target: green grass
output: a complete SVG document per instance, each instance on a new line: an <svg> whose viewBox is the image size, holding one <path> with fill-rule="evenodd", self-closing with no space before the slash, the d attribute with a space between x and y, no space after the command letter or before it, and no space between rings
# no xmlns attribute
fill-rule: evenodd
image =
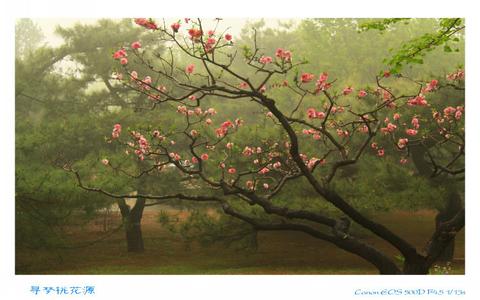
<svg viewBox="0 0 480 300"><path fill-rule="evenodd" d="M365 261L332 245L298 232L261 232L258 237L259 245L257 251L241 251L224 247L219 243L206 248L194 243L189 249L182 240L155 222L155 214L149 213L144 218L143 225L145 252L138 254L126 252L123 232L118 232L102 242L85 248L56 251L17 249L16 262L16 274L173 274L376 274L377 270ZM377 216L381 222L421 249L433 230L433 212L412 213L398 212ZM464 274L464 236L462 231L456 240L456 259L452 267L452 274ZM365 240L393 258L398 254L394 248L384 242L369 235L364 235ZM97 227L91 226L88 231L78 232L73 235L77 244L103 235Z"/></svg>

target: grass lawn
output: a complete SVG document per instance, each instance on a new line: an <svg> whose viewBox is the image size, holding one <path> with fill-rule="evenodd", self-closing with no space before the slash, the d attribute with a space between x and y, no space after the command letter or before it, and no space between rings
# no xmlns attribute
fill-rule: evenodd
<svg viewBox="0 0 480 300"><path fill-rule="evenodd" d="M171 233L156 222L156 211L146 211L142 222L145 247L145 252L140 254L126 252L126 248L123 231L118 232L104 240L89 247L60 250L56 252L39 250L16 249L16 274L200 274L377 274L376 269L360 258L300 232L259 232L259 248L255 251L241 251L224 247L220 244L204 247L194 244L189 250L180 237ZM398 233L420 249L424 246L433 229L434 211L421 211L416 213L399 212L380 214L375 217L392 230ZM457 236L455 257L450 274L464 274L464 231ZM72 232L72 237L79 243L95 239L102 236L101 225L94 222L80 231ZM399 254L396 250L384 242L373 237L365 236L367 241L393 257Z"/></svg>

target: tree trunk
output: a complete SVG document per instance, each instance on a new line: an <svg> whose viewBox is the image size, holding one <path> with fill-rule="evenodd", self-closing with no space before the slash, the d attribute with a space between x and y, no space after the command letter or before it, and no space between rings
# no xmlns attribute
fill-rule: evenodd
<svg viewBox="0 0 480 300"><path fill-rule="evenodd" d="M436 230L439 230L439 227L444 223L449 221L455 217L456 215L462 208L461 198L457 191L453 190L449 194L446 206L441 210L440 210L435 219ZM438 255L437 261L442 262L452 261L454 256L455 242L455 238L454 236L439 256Z"/></svg>
<svg viewBox="0 0 480 300"><path fill-rule="evenodd" d="M403 274L408 275L425 275L429 273L429 267L425 258L420 256L417 257L409 260L406 260L404 263L403 270Z"/></svg>
<svg viewBox="0 0 480 300"><path fill-rule="evenodd" d="M143 238L141 228L141 220L143 215L143 211L145 206L145 198L137 198L136 202L133 208L128 205L124 199L119 199L117 203L119 205L123 220L125 228L127 247L127 252L144 252L144 247Z"/></svg>
<svg viewBox="0 0 480 300"><path fill-rule="evenodd" d="M128 252L143 252L144 250L144 246L141 228L141 218L140 220L136 220L130 216L126 221L125 228L126 235L127 247Z"/></svg>

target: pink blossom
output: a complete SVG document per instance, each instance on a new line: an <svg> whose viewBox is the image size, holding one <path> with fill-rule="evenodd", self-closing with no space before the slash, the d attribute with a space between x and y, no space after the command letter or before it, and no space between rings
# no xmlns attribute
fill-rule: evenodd
<svg viewBox="0 0 480 300"><path fill-rule="evenodd" d="M109 160L107 159L102 159L101 163L102 161L102 164L107 165L109 164Z"/></svg>
<svg viewBox="0 0 480 300"><path fill-rule="evenodd" d="M406 158L401 158L400 161L401 164L405 164L409 162L408 161Z"/></svg>
<svg viewBox="0 0 480 300"><path fill-rule="evenodd" d="M372 142L374 143L371 143L371 148L373 149L377 149L378 148L378 144L376 142Z"/></svg>
<svg viewBox="0 0 480 300"><path fill-rule="evenodd" d="M317 114L316 115L316 110L314 108L310 108L308 109L307 110L307 114L308 118L312 119L315 118L316 118Z"/></svg>
<svg viewBox="0 0 480 300"><path fill-rule="evenodd" d="M400 138L397 144L397 146L401 149L405 148L408 143L408 139L406 138Z"/></svg>
<svg viewBox="0 0 480 300"><path fill-rule="evenodd" d="M379 149L377 152L377 154L379 157L383 157L385 153L384 149Z"/></svg>
<svg viewBox="0 0 480 300"><path fill-rule="evenodd" d="M209 156L207 153L205 153L201 155L201 159L204 161L208 160Z"/></svg>
<svg viewBox="0 0 480 300"><path fill-rule="evenodd" d="M194 28L192 28L188 30L188 34L190 35L190 39L196 42L199 41L199 40L203 33L201 30Z"/></svg>
<svg viewBox="0 0 480 300"><path fill-rule="evenodd" d="M343 95L348 95L353 92L353 88L349 86L350 87L345 87L343 90Z"/></svg>
<svg viewBox="0 0 480 300"><path fill-rule="evenodd" d="M301 76L301 82L303 83L307 83L313 80L315 76L314 74L308 73L303 73Z"/></svg>
<svg viewBox="0 0 480 300"><path fill-rule="evenodd" d="M236 169L234 168L229 168L228 171L229 174L235 174L236 173Z"/></svg>
<svg viewBox="0 0 480 300"><path fill-rule="evenodd" d="M214 108L210 108L206 110L208 111L207 112L208 114L213 116L214 115L217 113L215 109Z"/></svg>
<svg viewBox="0 0 480 300"><path fill-rule="evenodd" d="M198 135L198 131L194 129L193 128L190 132L190 135L193 137L197 137Z"/></svg>
<svg viewBox="0 0 480 300"><path fill-rule="evenodd" d="M193 156L191 160L193 164L197 164L198 163L198 159L194 156L194 158Z"/></svg>
<svg viewBox="0 0 480 300"><path fill-rule="evenodd" d="M248 180L247 182L246 180L246 186L249 190L253 190L254 188L254 182L252 180Z"/></svg>
<svg viewBox="0 0 480 300"><path fill-rule="evenodd" d="M273 60L272 57L268 56L262 56L259 58L259 62L262 64L268 64L272 63Z"/></svg>
<svg viewBox="0 0 480 300"><path fill-rule="evenodd" d="M225 169L225 163L221 162L219 165L219 166L221 169Z"/></svg>
<svg viewBox="0 0 480 300"><path fill-rule="evenodd" d="M253 153L253 149L247 146L246 146L243 151L242 153L244 156L248 156L247 157L252 155Z"/></svg>
<svg viewBox="0 0 480 300"><path fill-rule="evenodd" d="M417 135L418 131L414 129L408 129L406 130L406 134L409 134L407 135L413 136Z"/></svg>
<svg viewBox="0 0 480 300"><path fill-rule="evenodd" d="M112 132L112 139L115 139L119 137L122 129L120 124L115 124L113 129Z"/></svg>
<svg viewBox="0 0 480 300"><path fill-rule="evenodd" d="M128 64L128 59L125 57L124 57L120 59L120 64L124 65Z"/></svg>
<svg viewBox="0 0 480 300"><path fill-rule="evenodd" d="M197 99L195 95L192 95L188 97L189 100L194 101Z"/></svg>
<svg viewBox="0 0 480 300"><path fill-rule="evenodd" d="M367 94L368 93L364 90L360 90L358 93L358 97L361 98L365 97Z"/></svg>
<svg viewBox="0 0 480 300"><path fill-rule="evenodd" d="M287 62L289 62L291 61L291 57L292 55L290 51L285 50L281 48L278 48L275 53L276 57L281 58L279 59L283 60Z"/></svg>
<svg viewBox="0 0 480 300"><path fill-rule="evenodd" d="M426 92L430 92L436 90L438 87L438 80L437 80L434 79L429 82L424 90Z"/></svg>
<svg viewBox="0 0 480 300"><path fill-rule="evenodd" d="M209 118L208 117L205 121L205 122L207 125L211 125L212 124L212 120Z"/></svg>
<svg viewBox="0 0 480 300"><path fill-rule="evenodd" d="M411 123L414 128L417 129L420 127L419 121L417 117L413 117Z"/></svg>
<svg viewBox="0 0 480 300"><path fill-rule="evenodd" d="M131 46L132 49L137 49L141 48L141 43L138 41L136 41L132 43Z"/></svg>
<svg viewBox="0 0 480 300"><path fill-rule="evenodd" d="M264 189L269 189L269 185L266 183L264 183L263 186Z"/></svg>
<svg viewBox="0 0 480 300"><path fill-rule="evenodd" d="M280 163L282 162L277 162L279 161L275 162L273 165L273 168L278 169L280 168L282 164Z"/></svg>
<svg viewBox="0 0 480 300"><path fill-rule="evenodd" d="M174 22L176 23L171 24L171 29L172 27L173 32L176 32L174 33L178 32L179 28L180 28L180 24L178 22Z"/></svg>
<svg viewBox="0 0 480 300"><path fill-rule="evenodd" d="M118 59L117 60L127 56L127 54L126 50L122 48L123 49L117 50L118 51L114 52L113 57L114 59Z"/></svg>
<svg viewBox="0 0 480 300"><path fill-rule="evenodd" d="M260 93L264 93L266 91L266 87L264 84L259 90Z"/></svg>
<svg viewBox="0 0 480 300"><path fill-rule="evenodd" d="M455 118L456 120L460 120L462 116L462 111L458 110L455 112Z"/></svg>
<svg viewBox="0 0 480 300"><path fill-rule="evenodd" d="M273 113L269 111L269 112L266 113L266 117L272 118L273 117Z"/></svg>
<svg viewBox="0 0 480 300"><path fill-rule="evenodd" d="M396 113L393 115L393 119L395 120L399 120L400 118L400 114Z"/></svg>
<svg viewBox="0 0 480 300"><path fill-rule="evenodd" d="M230 41L231 41L233 37L232 36L232 35L227 33L226 35L225 33L225 40Z"/></svg>
<svg viewBox="0 0 480 300"><path fill-rule="evenodd" d="M258 173L263 175L268 173L270 170L267 168L265 167L261 169Z"/></svg>
<svg viewBox="0 0 480 300"><path fill-rule="evenodd" d="M158 28L156 24L153 20L144 18L135 18L134 20L136 24L137 24L148 29L150 29L154 30Z"/></svg>
<svg viewBox="0 0 480 300"><path fill-rule="evenodd" d="M391 74L389 70L385 70L383 76L386 78L390 77Z"/></svg>
<svg viewBox="0 0 480 300"><path fill-rule="evenodd" d="M417 96L408 100L407 103L410 106L426 106L428 103L423 95L421 95L421 94Z"/></svg>
<svg viewBox="0 0 480 300"><path fill-rule="evenodd" d="M316 113L316 117L320 119L324 119L326 115L324 112L319 111Z"/></svg>
<svg viewBox="0 0 480 300"><path fill-rule="evenodd" d="M229 142L226 144L226 148L230 150L233 148L234 144L235 143Z"/></svg>
<svg viewBox="0 0 480 300"><path fill-rule="evenodd" d="M191 64L187 66L186 69L185 68L187 74L192 74L194 72L195 66L194 64Z"/></svg>

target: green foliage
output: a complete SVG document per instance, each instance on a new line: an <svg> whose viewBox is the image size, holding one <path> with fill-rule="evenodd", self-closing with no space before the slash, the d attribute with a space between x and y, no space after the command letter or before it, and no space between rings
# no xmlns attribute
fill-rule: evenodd
<svg viewBox="0 0 480 300"><path fill-rule="evenodd" d="M392 56L384 61L390 68L391 74L398 74L406 65L415 64L423 64L425 56L436 48L442 45L445 52L452 52L451 43L458 43L463 38L462 31L464 29L463 20L459 18L445 18L438 20L438 24L434 32L428 32L404 42L398 50L396 49ZM388 29L392 30L392 35L395 30L392 29L392 25L405 19L384 19L380 21L366 22L359 26L361 31L374 30L384 31ZM460 52L460 48L456 48L454 52Z"/></svg>

